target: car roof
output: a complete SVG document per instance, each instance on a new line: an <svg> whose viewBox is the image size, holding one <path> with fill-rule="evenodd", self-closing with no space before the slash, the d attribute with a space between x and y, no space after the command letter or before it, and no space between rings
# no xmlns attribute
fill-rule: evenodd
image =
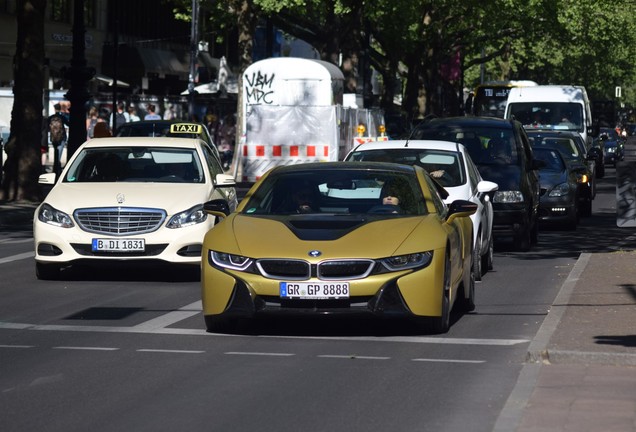
<svg viewBox="0 0 636 432"><path fill-rule="evenodd" d="M455 152L464 150L464 146L457 142L437 140L390 140L388 141L374 141L362 144L354 148L354 151L381 150L404 149L408 149L412 148L419 149L431 149L452 151Z"/></svg>
<svg viewBox="0 0 636 432"><path fill-rule="evenodd" d="M337 161L333 162L313 162L290 165L273 167L272 173L288 173L308 171L341 170L388 170L400 172L407 174L414 174L417 168L413 166L397 164L389 162L356 162Z"/></svg>
<svg viewBox="0 0 636 432"><path fill-rule="evenodd" d="M494 117L464 116L466 117L453 117L437 118L431 119L429 122L421 123L417 127L426 127L426 125L448 125L469 126L492 127L512 128L513 120Z"/></svg>
<svg viewBox="0 0 636 432"><path fill-rule="evenodd" d="M81 148L99 148L106 147L129 146L162 147L194 148L204 142L198 138L183 138L161 137L106 137L102 138L95 138L88 141Z"/></svg>

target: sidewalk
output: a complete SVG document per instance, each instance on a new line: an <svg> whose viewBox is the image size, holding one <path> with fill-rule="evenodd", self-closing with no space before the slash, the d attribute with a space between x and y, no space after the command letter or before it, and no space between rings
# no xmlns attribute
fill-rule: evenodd
<svg viewBox="0 0 636 432"><path fill-rule="evenodd" d="M527 359L516 385L494 428L498 432L557 432L574 431L581 432L636 431L636 251L623 252L582 254L561 289L539 331L529 347Z"/></svg>

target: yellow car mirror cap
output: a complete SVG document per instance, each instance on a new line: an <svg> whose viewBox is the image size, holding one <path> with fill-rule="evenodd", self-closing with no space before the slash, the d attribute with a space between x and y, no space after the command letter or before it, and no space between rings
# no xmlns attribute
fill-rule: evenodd
<svg viewBox="0 0 636 432"><path fill-rule="evenodd" d="M203 204L203 209L205 213L209 214L223 218L227 217L231 213L230 209L229 204L227 200L221 199L216 199L207 202Z"/></svg>

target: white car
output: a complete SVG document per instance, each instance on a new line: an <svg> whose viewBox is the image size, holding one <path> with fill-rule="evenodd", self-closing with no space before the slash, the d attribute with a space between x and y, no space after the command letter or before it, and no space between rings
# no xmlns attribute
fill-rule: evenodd
<svg viewBox="0 0 636 432"><path fill-rule="evenodd" d="M481 279L482 275L493 268L493 259L494 241L492 232L493 212L491 196L498 188L497 184L483 179L465 148L462 144L452 142L432 140L390 140L386 141L365 143L356 147L345 157L345 161L380 161L411 165L419 165L425 169L445 188L449 195L445 200L446 205L458 199L470 201L478 205L478 210L471 217L473 224L474 255L473 268L476 281Z"/></svg>
<svg viewBox="0 0 636 432"><path fill-rule="evenodd" d="M218 159L205 142L197 138L138 138L117 137L93 139L85 143L75 152L56 181L54 173L42 174L39 179L40 185L53 185L45 199L36 210L34 216L34 230L36 273L39 279L59 279L61 269L76 262L139 261L165 262L200 266L202 241L206 232L213 227L215 220L203 211L203 204L213 199L227 199L232 211L238 205L234 177L225 174Z"/></svg>

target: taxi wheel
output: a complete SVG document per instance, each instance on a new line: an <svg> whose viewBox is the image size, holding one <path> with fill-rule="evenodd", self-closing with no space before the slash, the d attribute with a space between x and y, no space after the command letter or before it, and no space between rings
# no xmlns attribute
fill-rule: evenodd
<svg viewBox="0 0 636 432"><path fill-rule="evenodd" d="M222 316L216 315L209 315L205 317L206 331L212 333L230 333L236 331L238 322L236 318L230 318Z"/></svg>
<svg viewBox="0 0 636 432"><path fill-rule="evenodd" d="M57 264L45 264L36 262L36 277L40 280L55 280L59 279L61 267Z"/></svg>

